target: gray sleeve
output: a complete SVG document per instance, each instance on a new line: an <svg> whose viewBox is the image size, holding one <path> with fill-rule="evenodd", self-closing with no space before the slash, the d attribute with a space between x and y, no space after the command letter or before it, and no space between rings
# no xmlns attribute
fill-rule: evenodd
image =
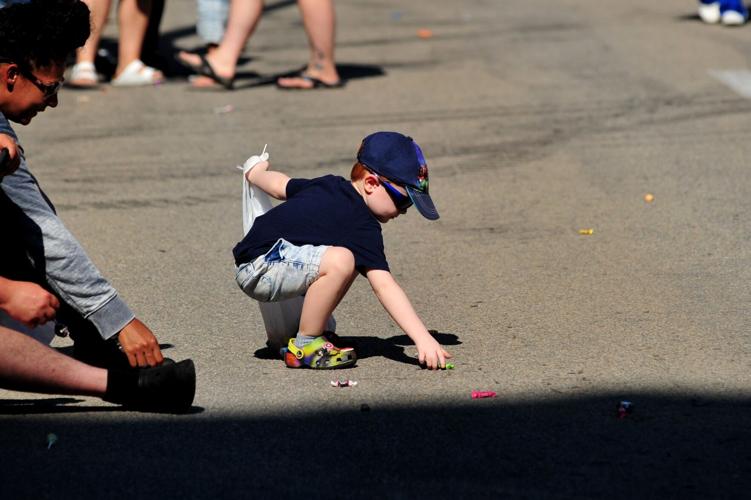
<svg viewBox="0 0 751 500"><path fill-rule="evenodd" d="M27 249L38 245L40 236L44 263L34 262L39 269L43 263L47 284L70 306L85 318L93 323L103 338L110 338L118 332L134 318L134 314L123 300L118 296L117 292L102 276L75 238L64 225L45 198L32 174L28 170L24 156L21 153L21 166L15 173L3 179L0 187L11 201L18 206L23 213L21 234L14 236L22 241Z"/></svg>

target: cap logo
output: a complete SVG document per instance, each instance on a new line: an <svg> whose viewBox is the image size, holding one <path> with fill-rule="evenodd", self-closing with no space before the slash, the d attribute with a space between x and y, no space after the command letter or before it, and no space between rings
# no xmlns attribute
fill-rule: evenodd
<svg viewBox="0 0 751 500"><path fill-rule="evenodd" d="M413 141L413 145L417 156L418 162L420 165L417 176L417 188L422 191L427 192L429 183L428 178L428 168L423 154L420 147Z"/></svg>
<svg viewBox="0 0 751 500"><path fill-rule="evenodd" d="M422 191L428 191L428 169L426 165L421 165L418 174L418 188Z"/></svg>

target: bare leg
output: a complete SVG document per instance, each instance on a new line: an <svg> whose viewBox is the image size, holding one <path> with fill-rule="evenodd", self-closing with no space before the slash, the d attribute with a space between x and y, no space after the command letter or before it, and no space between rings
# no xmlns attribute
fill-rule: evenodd
<svg viewBox="0 0 751 500"><path fill-rule="evenodd" d="M84 364L60 353L27 336L9 329L0 327L0 386L8 389L43 393L91 395L100 397L104 395L107 387L107 370Z"/></svg>
<svg viewBox="0 0 751 500"><path fill-rule="evenodd" d="M327 320L346 293L357 275L354 266L354 257L350 251L341 247L331 247L324 253L319 270L319 278L309 287L304 300L301 316L299 330L304 335L313 337L321 335L324 330Z"/></svg>
<svg viewBox="0 0 751 500"><path fill-rule="evenodd" d="M84 46L79 49L76 54L76 63L94 63L101 38L101 34L109 14L111 4L111 0L84 0L91 12L91 33ZM97 83L96 79L82 78L69 82L75 85L82 86L95 86Z"/></svg>
<svg viewBox="0 0 751 500"><path fill-rule="evenodd" d="M263 6L263 0L231 0L226 31L221 43L216 49L210 51L207 56L207 60L217 75L223 78L233 78L236 72L237 62L245 47L249 38L255 30L261 17ZM200 66L200 57L196 54L183 51L178 56L185 63L195 67ZM215 83L207 77L200 77L193 80L193 85L199 87L210 86Z"/></svg>
<svg viewBox="0 0 751 500"><path fill-rule="evenodd" d="M148 26L151 4L151 0L120 0L118 15L119 36L118 57L118 64L115 73L115 78L120 75L127 66L134 61L140 58L144 39ZM159 73L157 78L161 79L164 76Z"/></svg>
<svg viewBox="0 0 751 500"><path fill-rule="evenodd" d="M310 54L306 74L329 84L335 84L339 82L340 78L336 69L334 56L335 44L335 13L333 0L298 0L298 5L301 12L310 48ZM277 81L281 87L311 88L313 84L308 80L300 78L281 78Z"/></svg>
<svg viewBox="0 0 751 500"><path fill-rule="evenodd" d="M101 38L101 34L108 17L111 4L111 0L84 0L91 12L91 33L84 46L77 50L76 62L94 62Z"/></svg>

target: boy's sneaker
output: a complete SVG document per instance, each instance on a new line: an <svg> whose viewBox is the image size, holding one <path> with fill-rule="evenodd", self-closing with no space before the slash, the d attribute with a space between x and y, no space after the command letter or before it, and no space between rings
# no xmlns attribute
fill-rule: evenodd
<svg viewBox="0 0 751 500"><path fill-rule="evenodd" d="M351 367L355 364L357 359L356 354L353 348L340 348L336 347L327 339L322 335L300 349L294 344L294 339L290 339L285 356L285 363L287 367L294 368L299 368L306 367L314 369L334 369Z"/></svg>
<svg viewBox="0 0 751 500"><path fill-rule="evenodd" d="M721 18L720 4L721 2L717 0L700 0L699 4L698 13L700 17L705 23L714 24L718 23Z"/></svg>
<svg viewBox="0 0 751 500"><path fill-rule="evenodd" d="M723 25L728 26L739 26L746 23L749 14L747 9L741 0L722 0L720 3L720 19Z"/></svg>
<svg viewBox="0 0 751 500"><path fill-rule="evenodd" d="M194 398L196 382L195 366L192 360L186 360L176 363L170 360L157 367L135 369L127 371L110 370L108 374L108 383L107 392L103 399L110 402L122 405L130 409L145 411L166 412L184 412L190 409Z"/></svg>

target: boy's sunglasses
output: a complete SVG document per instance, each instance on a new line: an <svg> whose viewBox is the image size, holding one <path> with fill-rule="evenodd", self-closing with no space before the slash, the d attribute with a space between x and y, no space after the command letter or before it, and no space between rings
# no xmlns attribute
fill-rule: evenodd
<svg viewBox="0 0 751 500"><path fill-rule="evenodd" d="M32 72L32 71L21 64L15 63L18 64L19 71L23 76L37 87L42 93L45 98L50 98L59 92L63 84L63 80L57 81L53 83L46 84L39 80ZM14 61L8 59L0 58L0 62L10 63Z"/></svg>
<svg viewBox="0 0 751 500"><path fill-rule="evenodd" d="M379 181L382 183L386 191L391 198L395 205L398 211L402 212L407 210L413 203L410 197L400 192L393 184L379 176L378 177Z"/></svg>

